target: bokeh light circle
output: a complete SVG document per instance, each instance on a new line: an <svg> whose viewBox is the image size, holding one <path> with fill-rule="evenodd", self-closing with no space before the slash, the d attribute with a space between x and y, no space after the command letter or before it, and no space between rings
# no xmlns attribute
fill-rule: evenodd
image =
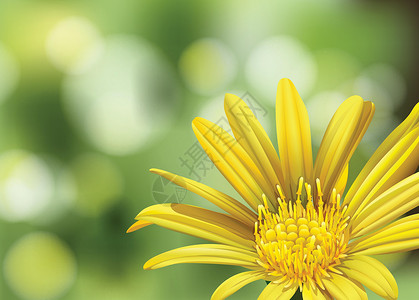
<svg viewBox="0 0 419 300"><path fill-rule="evenodd" d="M308 49L300 41L288 36L275 36L262 41L251 53L246 63L245 72L246 77L251 86L259 92L264 97L270 101L275 98L278 83L281 78L290 78L296 86L301 96L307 95L312 89L316 80L317 68L314 58Z"/></svg>
<svg viewBox="0 0 419 300"><path fill-rule="evenodd" d="M64 294L72 285L76 276L76 261L73 253L69 247L59 238L53 234L42 232L34 232L24 236L13 244L6 254L4 261L4 277L7 283L14 292L23 299L32 300L49 300L56 299Z"/></svg>
<svg viewBox="0 0 419 300"><path fill-rule="evenodd" d="M315 95L306 102L306 105L309 117L310 122L310 126L313 142L315 145L319 146L323 137L327 127L334 114L342 102L345 100L345 96L341 93L334 91L326 91Z"/></svg>
<svg viewBox="0 0 419 300"><path fill-rule="evenodd" d="M15 59L11 53L0 43L0 104L7 99L16 87L18 82L19 76L19 68L17 63Z"/></svg>
<svg viewBox="0 0 419 300"><path fill-rule="evenodd" d="M76 189L74 177L67 166L54 157L41 157L50 171L53 178L53 186L54 184L52 195L48 204L42 212L30 222L39 225L43 225L61 221L63 217L74 204L76 193Z"/></svg>
<svg viewBox="0 0 419 300"><path fill-rule="evenodd" d="M381 63L372 65L364 69L354 82L354 92L373 102L379 106L378 109L385 109L391 111L393 111L402 104L407 91L406 82L400 72L390 65Z"/></svg>
<svg viewBox="0 0 419 300"><path fill-rule="evenodd" d="M199 94L206 95L210 95L219 91L230 83L235 77L237 70L237 64L236 59L233 53L222 41L211 38L204 38L194 42L185 49L182 54L179 61L179 67L180 73L187 86L193 91Z"/></svg>
<svg viewBox="0 0 419 300"><path fill-rule="evenodd" d="M314 56L318 67L317 80L315 86L315 90L319 92L334 90L338 90L349 81L352 80L358 76L361 70L361 64L355 57L340 49L328 48L314 52Z"/></svg>
<svg viewBox="0 0 419 300"><path fill-rule="evenodd" d="M95 64L88 71L78 75L68 76L65 80L63 88L65 110L74 125L92 144L105 153L115 155L124 155L132 153L151 143L158 135L167 130L175 110L179 93L178 86L172 69L165 58L158 49L146 41L132 36L114 36L106 40L103 54Z"/></svg>
<svg viewBox="0 0 419 300"><path fill-rule="evenodd" d="M81 17L70 17L58 22L48 35L46 42L46 48L47 56L53 65L63 72L75 74L83 72L93 65L99 57L103 49L103 44L102 39L98 31L90 21Z"/></svg>
<svg viewBox="0 0 419 300"><path fill-rule="evenodd" d="M69 169L75 182L76 194L75 208L81 215L97 217L108 209L118 201L122 195L123 185L123 179L117 167L107 157L97 154L84 154L79 156L70 164Z"/></svg>
<svg viewBox="0 0 419 300"><path fill-rule="evenodd" d="M360 146L368 151L374 151L378 146L397 125L398 122L395 116L395 111L403 102L406 92L406 83L402 76L395 68L390 65L379 63L370 66L362 70L358 77L356 77L350 85L354 94L362 96L365 100L372 101L375 105L375 114L368 131L366 133Z"/></svg>
<svg viewBox="0 0 419 300"><path fill-rule="evenodd" d="M54 179L50 169L44 160L30 153L19 150L12 150L0 156L0 217L9 221L19 221L35 219L43 213L51 203L54 190Z"/></svg>

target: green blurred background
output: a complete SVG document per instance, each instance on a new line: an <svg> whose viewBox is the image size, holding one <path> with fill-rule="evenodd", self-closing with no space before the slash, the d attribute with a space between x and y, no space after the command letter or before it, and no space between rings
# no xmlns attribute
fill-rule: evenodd
<svg viewBox="0 0 419 300"><path fill-rule="evenodd" d="M312 124L313 142L316 151L328 121L339 104L348 96L357 94L376 103L376 115L369 130L351 162L351 181L383 139L411 110L419 97L418 72L417 6L403 1L351 1L347 0L289 1L202 1L124 0L56 1L0 0L0 262L1 266L0 289L1 299L122 299L207 299L221 282L241 269L233 267L204 265L179 265L153 271L142 271L142 264L152 256L173 248L202 241L153 226L129 235L124 233L137 213L146 206L169 201L183 202L215 209L198 197L178 189L147 171L153 166L191 177L236 196L226 182L201 154L189 125L195 116L201 116L225 126L223 115L223 94L229 92L245 97L275 141L274 106L276 85L281 77L292 78L307 106ZM419 257L417 253L384 257L398 281L401 299L413 299L418 278ZM266 283L259 281L234 294L230 299L255 299Z"/></svg>

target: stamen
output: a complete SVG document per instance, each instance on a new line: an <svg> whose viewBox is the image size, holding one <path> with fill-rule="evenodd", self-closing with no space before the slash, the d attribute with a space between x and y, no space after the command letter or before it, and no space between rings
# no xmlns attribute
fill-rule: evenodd
<svg viewBox="0 0 419 300"><path fill-rule="evenodd" d="M298 189L296 193L297 195L297 202L300 201L301 203L301 197L304 181L303 177L300 177L298 185Z"/></svg>
<svg viewBox="0 0 419 300"><path fill-rule="evenodd" d="M280 185L276 185L277 190L281 200L284 201L285 201L285 196Z"/></svg>
<svg viewBox="0 0 419 300"><path fill-rule="evenodd" d="M268 207L267 198L265 194L262 194L262 198L265 206L265 210L266 209L270 208Z"/></svg>
<svg viewBox="0 0 419 300"><path fill-rule="evenodd" d="M311 189L311 185L307 183L305 183L305 187L307 194L307 201L311 201L312 200Z"/></svg>
<svg viewBox="0 0 419 300"><path fill-rule="evenodd" d="M296 201L287 200L284 195L280 186L276 186L279 195L278 199L278 212L271 212L268 206L269 200L264 193L262 196L263 204L258 206L258 220L255 224L255 233L256 250L259 256L258 264L263 267L270 276L277 277L276 282L287 280L292 284L297 283L300 287L304 283L308 283L314 288L317 283L324 290L321 278L330 276L328 272L336 270L336 266L340 264L340 258L345 256L348 232L348 223L349 217L343 217L348 206L340 207L340 196L334 188L328 202L324 203L320 180L316 178L317 202L317 207L314 207L310 184L304 182L304 178L299 178ZM302 205L301 197L303 190L305 186L307 198L306 207Z"/></svg>
<svg viewBox="0 0 419 300"><path fill-rule="evenodd" d="M316 180L317 193L319 205L320 205L321 202L323 205L323 198L322 200L323 195L321 187L320 179L318 177Z"/></svg>

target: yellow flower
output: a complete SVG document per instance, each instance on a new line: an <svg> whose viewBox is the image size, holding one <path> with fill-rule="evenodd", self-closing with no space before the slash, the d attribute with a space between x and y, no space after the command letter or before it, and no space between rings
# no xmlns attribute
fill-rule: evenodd
<svg viewBox="0 0 419 300"><path fill-rule="evenodd" d="M419 173L414 173L419 164L419 105L417 105L403 123L395 129L376 151L359 174L343 199L348 173L348 162L370 123L374 112L374 105L358 96L352 96L342 103L330 122L313 165L311 138L307 111L292 82L282 78L277 89L276 117L279 157L267 135L247 105L237 96L227 94L225 98L225 110L235 138L218 126L202 118L193 120L193 129L201 145L218 169L246 202L247 206L227 195L203 184L162 170L152 169L151 172L158 174L206 199L221 208L225 214L185 204L159 204L146 208L137 215L137 222L131 226L128 233L152 224L208 240L215 243L188 246L172 250L156 256L145 263L144 269L155 269L179 263L204 263L242 266L250 270L233 276L222 283L213 294L212 299L224 299L245 285L259 279L270 281L258 299L290 299L299 287L304 299L367 299L364 286L386 299L398 299L398 289L395 279L384 265L369 255L408 251L419 248L419 214L398 218L419 204Z"/></svg>

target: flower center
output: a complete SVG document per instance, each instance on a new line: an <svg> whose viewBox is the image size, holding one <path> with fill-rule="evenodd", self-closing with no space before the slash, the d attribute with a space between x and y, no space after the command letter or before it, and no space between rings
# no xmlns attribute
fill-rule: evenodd
<svg viewBox="0 0 419 300"><path fill-rule="evenodd" d="M314 282L324 289L320 277L329 277L328 270L341 273L333 267L340 265L340 259L346 256L345 252L349 237L347 226L349 217L344 218L343 215L346 210L346 206L342 208L340 204L340 195L334 190L326 203L324 203L319 179L316 180L317 190L317 204L313 204L310 185L305 183L307 199L305 208L302 204L301 198L304 182L300 177L296 201L287 201L280 187L277 186L278 194L278 211L273 213L268 208L266 195L262 195L265 205L258 205L258 220L255 224L255 233L256 249L260 258L257 262L274 278L273 282L281 282L286 279L290 280L289 285L297 283L301 286L303 282L309 282L314 286Z"/></svg>

